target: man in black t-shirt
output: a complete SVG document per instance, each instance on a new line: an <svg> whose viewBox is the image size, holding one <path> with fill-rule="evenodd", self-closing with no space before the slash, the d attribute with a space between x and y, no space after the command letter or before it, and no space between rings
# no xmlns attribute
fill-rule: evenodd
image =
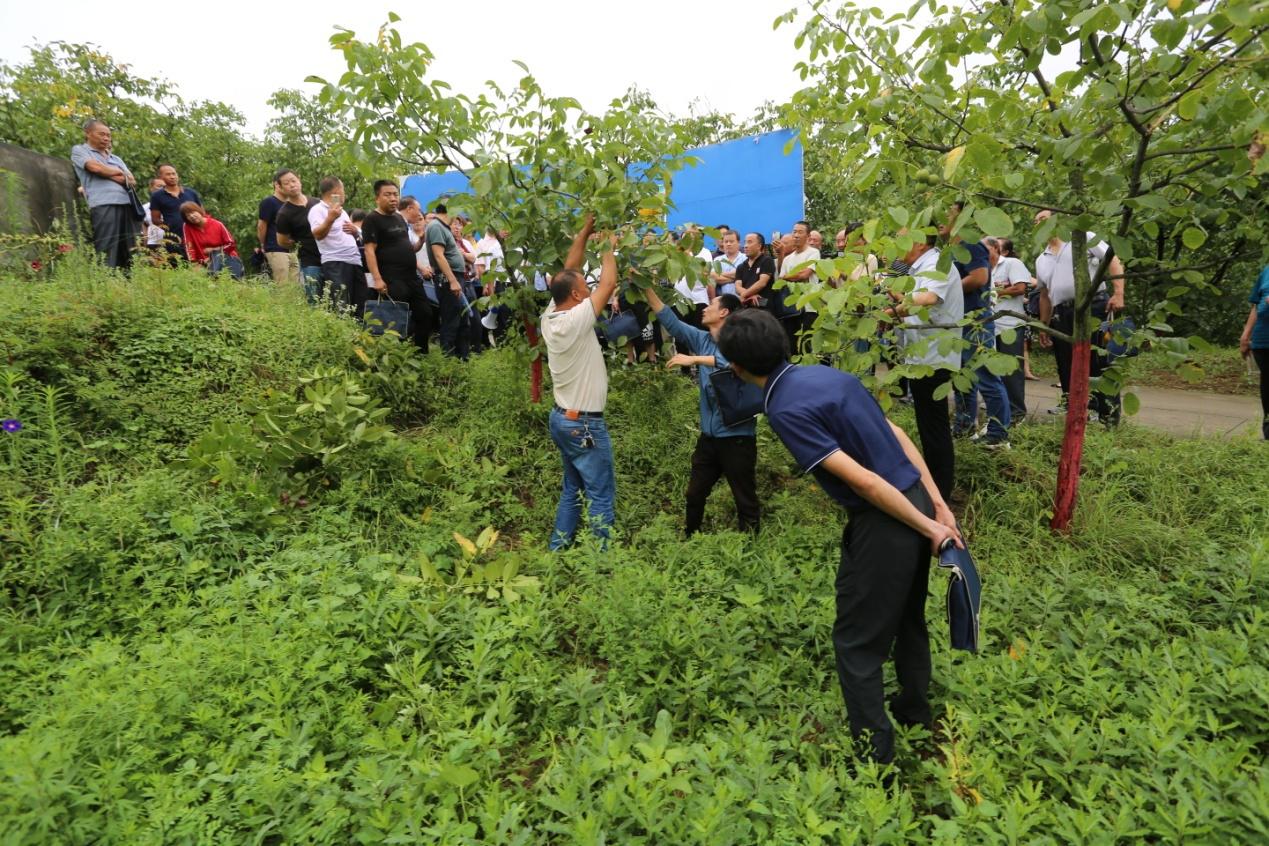
<svg viewBox="0 0 1269 846"><path fill-rule="evenodd" d="M280 183L282 179L288 175L294 175L290 169L282 169L275 174L273 182L274 192L259 203L257 227L257 240L264 252L270 273L274 282L299 282L299 266L296 256L277 242L276 220L278 212L282 210L286 203L286 198Z"/></svg>
<svg viewBox="0 0 1269 846"><path fill-rule="evenodd" d="M431 307L416 269L416 252L426 242L422 239L412 246L409 226L397 210L399 199L399 186L392 180L378 180L374 185L376 208L366 216L361 229L366 261L371 278L371 288L381 296L385 294L394 301L407 303L411 313L411 339L424 354L428 351L428 338L431 326Z"/></svg>
<svg viewBox="0 0 1269 846"><path fill-rule="evenodd" d="M744 249L747 259L737 266L735 272L736 294L746 307L762 306L764 300L768 297L769 287L776 274L775 260L766 252L764 236L759 233L751 232L745 236Z"/></svg>
<svg viewBox="0 0 1269 846"><path fill-rule="evenodd" d="M278 213L275 221L278 246L288 249L298 244L299 263L306 294L310 302L315 302L321 285L321 259L320 252L308 221L308 210L319 202L318 198L311 198L304 195L299 177L290 171L280 178L278 185L286 201Z"/></svg>

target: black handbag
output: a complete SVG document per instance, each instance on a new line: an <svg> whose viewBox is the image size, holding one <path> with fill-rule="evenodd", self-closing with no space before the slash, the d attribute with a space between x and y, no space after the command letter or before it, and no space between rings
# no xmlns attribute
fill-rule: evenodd
<svg viewBox="0 0 1269 846"><path fill-rule="evenodd" d="M617 344L623 339L628 341L640 338L640 331L637 318L631 309L619 313L601 322L602 330L609 343Z"/></svg>
<svg viewBox="0 0 1269 846"><path fill-rule="evenodd" d="M217 248L209 251L208 273L213 275L226 270L234 280L240 280L244 277L245 271L244 265L240 258L225 253L222 249Z"/></svg>
<svg viewBox="0 0 1269 846"><path fill-rule="evenodd" d="M137 220L144 221L147 216L145 208L138 195L134 186L124 186L125 190L128 195L132 211Z"/></svg>
<svg viewBox="0 0 1269 846"><path fill-rule="evenodd" d="M764 390L758 386L740 379L729 367L715 369L709 376L710 381L724 424L729 427L751 420L764 411Z"/></svg>
<svg viewBox="0 0 1269 846"><path fill-rule="evenodd" d="M377 300L367 300L364 307L364 320L372 335L380 336L389 331L395 331L403 341L408 336L410 325L410 309L408 304L395 301L381 293Z"/></svg>
<svg viewBox="0 0 1269 846"><path fill-rule="evenodd" d="M979 644L979 615L981 603L981 583L976 566L967 547L963 549L955 546L951 541L947 541L939 552L938 566L948 571L950 576L946 596L946 609L951 647L977 653Z"/></svg>

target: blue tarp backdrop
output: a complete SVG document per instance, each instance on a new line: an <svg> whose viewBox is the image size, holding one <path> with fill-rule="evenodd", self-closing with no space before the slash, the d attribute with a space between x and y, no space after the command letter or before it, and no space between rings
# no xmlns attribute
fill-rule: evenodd
<svg viewBox="0 0 1269 846"><path fill-rule="evenodd" d="M804 214L803 174L803 152L800 144L795 144L786 156L783 150L795 133L786 129L699 148L688 152L700 161L674 175L671 198L675 206L668 219L672 229L690 222L709 227L726 224L742 232L757 231L768 239L773 231L787 232ZM426 207L447 195L465 192L468 187L466 178L456 171L442 174L411 175L405 179L402 193L414 196Z"/></svg>

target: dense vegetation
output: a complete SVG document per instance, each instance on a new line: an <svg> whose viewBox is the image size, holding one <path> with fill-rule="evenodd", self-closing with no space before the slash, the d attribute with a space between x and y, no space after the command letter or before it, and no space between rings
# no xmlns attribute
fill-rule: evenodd
<svg viewBox="0 0 1269 846"><path fill-rule="evenodd" d="M1044 528L1059 434L1055 426L1023 428L1006 456L962 449L959 507L985 573L984 651L976 657L949 651L941 622L942 575L930 579L936 701L949 729L933 757L918 756L929 737L904 737L898 788L886 790L874 769L851 761L829 640L833 563L843 518L760 428L760 483L768 513L757 540L732 532L728 495L715 493L704 535L682 541L680 507L696 414L695 388L678 375L613 367L611 414L618 474L620 541L606 554L589 545L554 557L542 551L557 493L557 459L545 433L545 409L530 406L519 352L493 351L465 366L360 334L351 322L303 307L298 292L141 271L129 283L83 265L73 253L44 285L0 285L1 415L24 424L0 444L0 839L7 843L994 843L1257 842L1269 835L1268 539L1269 468L1256 441L1177 441L1130 426L1115 434L1090 433L1083 497L1069 538Z"/></svg>

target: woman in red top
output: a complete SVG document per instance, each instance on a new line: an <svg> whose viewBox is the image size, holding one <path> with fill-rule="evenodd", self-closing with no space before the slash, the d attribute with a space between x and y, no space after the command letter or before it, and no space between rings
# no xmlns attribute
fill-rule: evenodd
<svg viewBox="0 0 1269 846"><path fill-rule="evenodd" d="M240 269L241 264L233 237L222 223L209 215L202 206L194 202L185 202L180 207L180 212L184 220L183 235L189 261L207 266L212 270L228 269L233 273L235 264ZM213 267L212 258L218 252L222 257L231 257L239 260L235 262L215 262L221 267ZM235 278L241 274L235 273Z"/></svg>

